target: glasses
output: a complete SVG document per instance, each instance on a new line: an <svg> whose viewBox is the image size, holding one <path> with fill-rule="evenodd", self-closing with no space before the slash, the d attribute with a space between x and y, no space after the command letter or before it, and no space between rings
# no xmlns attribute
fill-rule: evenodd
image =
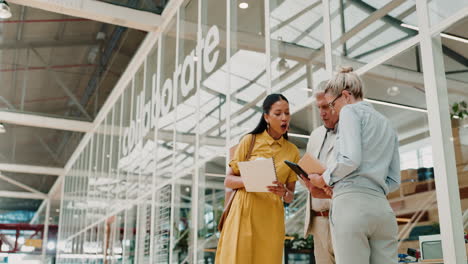
<svg viewBox="0 0 468 264"><path fill-rule="evenodd" d="M336 100L338 100L342 95L342 93L340 93L335 99L328 103L328 105L331 109L335 110L334 107Z"/></svg>

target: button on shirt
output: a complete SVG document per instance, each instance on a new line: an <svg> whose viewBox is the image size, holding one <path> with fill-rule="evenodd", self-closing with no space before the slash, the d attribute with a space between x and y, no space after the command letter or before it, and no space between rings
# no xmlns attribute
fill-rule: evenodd
<svg viewBox="0 0 468 264"><path fill-rule="evenodd" d="M318 156L319 160L324 164L327 164L327 159L328 155L333 155L334 153L332 148L335 143L336 139L336 131L334 130L327 130L327 132ZM314 211L318 212L325 211L330 209L331 201L330 199L326 199L312 198L311 201L311 209Z"/></svg>
<svg viewBox="0 0 468 264"><path fill-rule="evenodd" d="M398 189L400 182L400 169L397 134L391 125L388 119L374 109L370 103L362 101L357 103L344 106L341 111L338 127L338 133L335 145L336 160L336 164L325 171L323 175L325 182L330 186L334 186L334 195L353 188L366 188L387 194Z"/></svg>

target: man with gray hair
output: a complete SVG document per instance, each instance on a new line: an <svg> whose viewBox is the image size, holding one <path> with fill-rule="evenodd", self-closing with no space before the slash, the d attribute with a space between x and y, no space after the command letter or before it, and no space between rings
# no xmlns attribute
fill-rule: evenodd
<svg viewBox="0 0 468 264"><path fill-rule="evenodd" d="M335 264L334 250L332 245L330 229L328 216L331 203L331 199L324 199L314 198L309 193L307 201L305 221L304 236L313 235L314 243L314 251L315 259L317 264ZM323 90L319 88L314 94L316 101L316 105L319 111L323 125L314 129L310 136L306 150L310 155L319 159L326 167L331 167L335 161L334 148L336 133L336 128L339 117L337 113L332 111L327 102ZM323 87L325 82L318 86Z"/></svg>

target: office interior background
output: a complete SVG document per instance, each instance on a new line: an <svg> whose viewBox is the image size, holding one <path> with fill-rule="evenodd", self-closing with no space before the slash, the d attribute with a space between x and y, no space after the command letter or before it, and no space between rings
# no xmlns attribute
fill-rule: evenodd
<svg viewBox="0 0 468 264"><path fill-rule="evenodd" d="M352 66L365 82L365 99L390 120L398 133L400 145L402 186L388 197L399 223L399 253L406 254L408 248L420 249L420 236L441 234L444 263L467 263L464 230L468 230L468 218L462 215L468 208L468 33L468 0L235 0L12 0L8 2L12 17L0 19L0 76L2 85L0 96L0 263L213 263L219 234L216 227L224 205L224 180L230 147L255 126L262 114L261 103L268 93L283 93L289 100L292 113L290 139L304 153L310 131L322 124L314 103L313 91L341 65ZM285 263L313 263L311 240L301 239L307 190L298 184L294 201L286 206Z"/></svg>

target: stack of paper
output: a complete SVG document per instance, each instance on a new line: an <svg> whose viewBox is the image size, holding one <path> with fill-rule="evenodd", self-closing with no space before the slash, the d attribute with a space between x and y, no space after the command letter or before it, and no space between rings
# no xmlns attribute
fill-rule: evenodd
<svg viewBox="0 0 468 264"><path fill-rule="evenodd" d="M258 159L253 161L239 162L238 165L240 170L240 174L246 190L248 192L268 192L267 186L273 186L272 182L277 179L275 167L273 157L268 159Z"/></svg>

